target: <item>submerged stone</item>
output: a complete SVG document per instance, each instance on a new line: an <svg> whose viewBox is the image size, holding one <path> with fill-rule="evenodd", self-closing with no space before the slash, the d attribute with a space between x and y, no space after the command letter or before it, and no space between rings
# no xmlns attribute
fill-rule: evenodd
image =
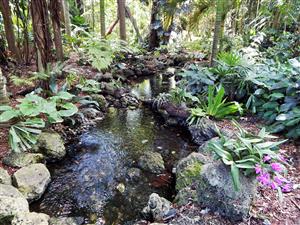
<svg viewBox="0 0 300 225"><path fill-rule="evenodd" d="M138 165L144 170L149 172L157 174L161 173L165 170L164 163L162 156L159 153L150 151L146 151L139 159Z"/></svg>
<svg viewBox="0 0 300 225"><path fill-rule="evenodd" d="M55 218L51 218L49 221L49 225L82 225L84 222L84 218L80 217L59 217Z"/></svg>
<svg viewBox="0 0 300 225"><path fill-rule="evenodd" d="M27 153L21 152L23 153L12 153L5 157L3 161L4 163L5 164L12 167L22 167L27 166L31 164L38 163L42 163L44 162L44 158L43 154L37 153Z"/></svg>
<svg viewBox="0 0 300 225"><path fill-rule="evenodd" d="M20 169L14 173L13 178L13 182L20 192L25 196L28 201L32 201L37 200L41 197L51 180L49 171L48 170L44 164L34 164L27 166Z"/></svg>

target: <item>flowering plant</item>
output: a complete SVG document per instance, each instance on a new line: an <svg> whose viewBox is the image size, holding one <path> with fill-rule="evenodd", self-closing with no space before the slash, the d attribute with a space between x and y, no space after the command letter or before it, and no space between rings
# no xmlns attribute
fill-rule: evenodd
<svg viewBox="0 0 300 225"><path fill-rule="evenodd" d="M223 135L219 132L220 139L210 141L208 145L208 149L214 152L217 158L222 160L223 163L231 167L231 174L236 191L240 189L239 173L242 172L246 175L256 175L258 182L264 186L271 188L280 192L288 192L291 190L291 186L288 180L284 178L287 171L285 167L286 163L282 155L280 155L278 146L286 140L274 142L268 141L277 137L269 135L263 127L257 136L246 131L234 120L234 124L238 129L238 133L236 134L236 138L229 138Z"/></svg>

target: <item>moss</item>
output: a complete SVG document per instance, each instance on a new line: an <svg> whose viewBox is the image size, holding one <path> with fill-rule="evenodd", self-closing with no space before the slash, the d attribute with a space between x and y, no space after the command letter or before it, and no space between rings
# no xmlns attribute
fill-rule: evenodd
<svg viewBox="0 0 300 225"><path fill-rule="evenodd" d="M176 189L179 190L180 190L191 185L197 180L199 179L200 174L202 166L203 165L199 162L196 161L186 167L182 172L178 174L176 181Z"/></svg>

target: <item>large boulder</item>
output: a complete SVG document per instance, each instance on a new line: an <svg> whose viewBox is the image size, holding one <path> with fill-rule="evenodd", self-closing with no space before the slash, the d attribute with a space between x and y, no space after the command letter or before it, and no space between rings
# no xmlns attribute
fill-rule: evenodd
<svg viewBox="0 0 300 225"><path fill-rule="evenodd" d="M162 221L165 219L175 216L176 212L176 211L172 206L171 202L155 193L152 193L149 198L148 205L144 208L142 212L146 217L149 216L155 221Z"/></svg>
<svg viewBox="0 0 300 225"><path fill-rule="evenodd" d="M50 223L48 222L50 218L48 215L42 213L28 212L18 213L13 219L11 224L14 225L47 225Z"/></svg>
<svg viewBox="0 0 300 225"><path fill-rule="evenodd" d="M5 169L1 168L0 169L0 184L5 184L10 185L11 183L11 178L7 171Z"/></svg>
<svg viewBox="0 0 300 225"><path fill-rule="evenodd" d="M32 164L30 165L22 168L15 172L13 176L13 183L26 198L29 202L39 199L42 195L47 187L51 179L50 174L48 170L44 164Z"/></svg>
<svg viewBox="0 0 300 225"><path fill-rule="evenodd" d="M63 158L66 154L66 150L64 144L64 142L59 134L54 132L42 132L39 137L38 142L35 149L39 153L43 153L41 154L45 155L46 159L51 160L59 160Z"/></svg>
<svg viewBox="0 0 300 225"><path fill-rule="evenodd" d="M84 218L82 217L60 217L54 218L54 217L50 219L49 224L50 225L82 225L84 222Z"/></svg>
<svg viewBox="0 0 300 225"><path fill-rule="evenodd" d="M233 221L237 221L241 220L247 216L249 211L251 202L256 192L256 182L254 178L250 178L246 177L242 174L240 174L240 178L241 188L239 191L235 191L230 173L230 169L221 162L217 161L215 162L209 163L202 166L201 170L201 174L198 181L197 190L198 203L203 207L206 207Z"/></svg>
<svg viewBox="0 0 300 225"><path fill-rule="evenodd" d="M205 141L209 140L218 135L215 125L210 119L203 117L197 125L192 125L188 127L190 133L192 137L193 142L199 145L202 145Z"/></svg>
<svg viewBox="0 0 300 225"><path fill-rule="evenodd" d="M29 212L29 205L27 201L21 193L14 187L10 185L0 184L0 224L6 224L6 222L11 221L12 217L16 215L18 213L25 212Z"/></svg>
<svg viewBox="0 0 300 225"><path fill-rule="evenodd" d="M164 162L162 157L160 153L150 151L146 151L139 159L138 165L142 170L150 172L156 174L162 173L165 169Z"/></svg>
<svg viewBox="0 0 300 225"><path fill-rule="evenodd" d="M43 154L37 153L11 153L3 159L3 163L9 166L14 167L22 167L27 166L31 164L39 163L43 163L44 162L44 158Z"/></svg>
<svg viewBox="0 0 300 225"><path fill-rule="evenodd" d="M95 94L91 95L91 96L94 101L96 101L99 105L99 107L102 111L106 111L108 106L108 103L104 96L99 94Z"/></svg>

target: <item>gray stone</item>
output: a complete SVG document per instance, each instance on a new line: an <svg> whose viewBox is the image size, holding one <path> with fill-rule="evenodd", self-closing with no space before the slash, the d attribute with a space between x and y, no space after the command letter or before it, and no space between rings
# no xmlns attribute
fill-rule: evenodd
<svg viewBox="0 0 300 225"><path fill-rule="evenodd" d="M21 193L14 187L10 185L8 185L0 184L0 224L5 224L5 221L10 221L14 215L15 216L17 213L24 212L29 212L29 205L27 201Z"/></svg>
<svg viewBox="0 0 300 225"><path fill-rule="evenodd" d="M48 170L44 164L32 164L30 165L22 168L15 172L13 176L13 183L26 198L29 202L39 199L42 195L50 182L51 178L50 179L50 174Z"/></svg>
<svg viewBox="0 0 300 225"><path fill-rule="evenodd" d="M190 203L190 202L195 203L197 202L197 192L196 190L191 188L192 187L186 187L181 189L180 189L177 194L174 201L175 201L177 206L184 206Z"/></svg>
<svg viewBox="0 0 300 225"><path fill-rule="evenodd" d="M43 163L44 161L44 157L42 154L38 153L11 153L3 159L3 163L9 166L14 167L23 167L31 164L38 163Z"/></svg>
<svg viewBox="0 0 300 225"><path fill-rule="evenodd" d="M128 168L127 175L128 179L131 181L138 181L140 178L141 174L141 170L137 168L130 168L129 170Z"/></svg>
<svg viewBox="0 0 300 225"><path fill-rule="evenodd" d="M199 123L200 124L189 126L188 128L191 134L193 142L199 145L204 144L202 143L208 140L209 140L218 135L217 132L215 125L212 121L207 118L205 118L203 117Z"/></svg>
<svg viewBox="0 0 300 225"><path fill-rule="evenodd" d="M60 217L56 218L51 218L49 222L49 225L82 225L84 222L84 218L80 217Z"/></svg>
<svg viewBox="0 0 300 225"><path fill-rule="evenodd" d="M42 132L39 137L38 142L36 147L38 148L38 152L43 154L44 156L45 154L46 159L51 160L59 160L63 158L66 154L66 150L64 144L64 143L61 137L58 133L52 132Z"/></svg>
<svg viewBox="0 0 300 225"><path fill-rule="evenodd" d="M5 184L10 185L11 183L11 178L7 171L5 169L1 168L0 169L0 184Z"/></svg>
<svg viewBox="0 0 300 225"><path fill-rule="evenodd" d="M176 189L179 191L184 188L192 186L197 182L200 176L201 169L203 164L209 161L210 160L203 155L204 154L193 152L188 156L179 161L176 167Z"/></svg>
<svg viewBox="0 0 300 225"><path fill-rule="evenodd" d="M106 110L108 106L108 103L104 96L99 94L94 94L90 96L93 97L91 98L99 104L99 108L103 111L107 111Z"/></svg>
<svg viewBox="0 0 300 225"><path fill-rule="evenodd" d="M150 216L155 220L153 221L161 221L172 216L175 216L176 212L176 211L172 206L171 202L155 193L152 193L149 198L148 205L143 209L142 213L147 216L151 215Z"/></svg>
<svg viewBox="0 0 300 225"><path fill-rule="evenodd" d="M240 173L241 190L235 191L230 173L230 169L221 162L217 160L217 162L210 163L202 166L201 175L198 181L197 190L198 202L201 206L206 207L233 221L237 221L241 220L247 216L249 211L251 202L256 192L256 182L254 178L249 178Z"/></svg>
<svg viewBox="0 0 300 225"><path fill-rule="evenodd" d="M162 156L159 153L150 151L146 151L139 159L139 160L138 164L140 168L146 171L157 174L161 173L165 170L164 163Z"/></svg>
<svg viewBox="0 0 300 225"><path fill-rule="evenodd" d="M28 212L26 213L18 213L13 219L11 224L14 225L47 225L50 223L48 222L50 218L48 215L42 213Z"/></svg>

